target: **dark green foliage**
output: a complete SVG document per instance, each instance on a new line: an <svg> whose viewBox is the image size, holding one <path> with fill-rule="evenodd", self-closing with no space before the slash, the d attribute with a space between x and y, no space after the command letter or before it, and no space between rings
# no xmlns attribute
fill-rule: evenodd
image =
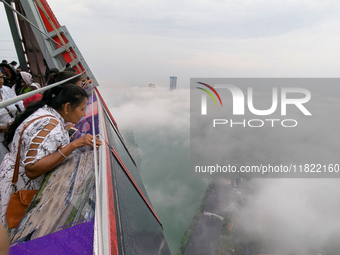
<svg viewBox="0 0 340 255"><path fill-rule="evenodd" d="M175 255L180 255L184 254L186 248L188 244L196 226L200 218L203 214L205 206L206 206L207 200L211 192L211 189L214 187L215 183L214 181L210 183L207 189L204 197L202 201L202 203L198 209L195 216L193 218L189 225L188 229L184 234L182 238L181 246L177 254Z"/></svg>

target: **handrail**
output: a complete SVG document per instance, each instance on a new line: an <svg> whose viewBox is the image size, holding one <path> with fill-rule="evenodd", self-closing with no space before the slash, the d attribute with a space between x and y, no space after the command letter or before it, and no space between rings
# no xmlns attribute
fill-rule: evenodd
<svg viewBox="0 0 340 255"><path fill-rule="evenodd" d="M21 100L23 100L27 98L37 94L41 92L45 91L62 84L79 76L85 73L86 72L83 72L64 80L52 84L36 90L20 95L13 98L8 99L0 102L0 108L3 108L10 105L15 103Z"/></svg>

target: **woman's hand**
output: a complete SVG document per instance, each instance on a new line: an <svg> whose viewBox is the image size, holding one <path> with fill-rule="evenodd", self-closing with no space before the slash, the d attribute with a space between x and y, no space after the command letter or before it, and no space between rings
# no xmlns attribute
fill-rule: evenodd
<svg viewBox="0 0 340 255"><path fill-rule="evenodd" d="M37 161L34 165L28 163L25 167L25 172L28 178L34 179L44 174L59 165L65 159L64 155L67 156L71 154L74 149L88 145L93 148L93 135L87 134L83 136L61 148L57 152L48 155ZM103 144L97 137L96 142L97 147Z"/></svg>
<svg viewBox="0 0 340 255"><path fill-rule="evenodd" d="M65 128L68 132L70 128L75 126L71 123L68 123L65 127Z"/></svg>
<svg viewBox="0 0 340 255"><path fill-rule="evenodd" d="M0 133L4 133L7 127L8 126L0 126Z"/></svg>
<svg viewBox="0 0 340 255"><path fill-rule="evenodd" d="M75 148L79 148L84 146L87 145L91 146L93 149L93 136L91 134L87 134L77 139L72 142L75 147ZM97 147L103 144L103 142L101 142L96 136L96 143Z"/></svg>
<svg viewBox="0 0 340 255"><path fill-rule="evenodd" d="M8 122L6 126L0 126L0 133L2 133L6 132L7 127L12 123L10 122Z"/></svg>

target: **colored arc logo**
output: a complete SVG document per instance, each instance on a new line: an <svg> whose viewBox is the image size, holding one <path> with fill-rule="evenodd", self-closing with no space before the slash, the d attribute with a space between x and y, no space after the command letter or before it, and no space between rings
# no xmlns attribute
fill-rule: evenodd
<svg viewBox="0 0 340 255"><path fill-rule="evenodd" d="M222 107L222 102L220 97L216 90L211 86L207 84L200 82L196 82L207 87L211 89L215 94L218 98L220 102L220 103ZM216 101L212 94L207 90L199 87L196 88L203 90L204 91L211 96L211 97L215 103L215 105L217 105Z"/></svg>

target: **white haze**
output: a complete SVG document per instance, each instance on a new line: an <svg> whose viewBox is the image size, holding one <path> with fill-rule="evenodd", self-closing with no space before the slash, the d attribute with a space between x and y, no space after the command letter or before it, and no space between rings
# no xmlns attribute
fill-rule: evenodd
<svg viewBox="0 0 340 255"><path fill-rule="evenodd" d="M286 1L265 0L261 1L228 1L210 0L156 1L152 0L136 1L119 1L103 0L94 2L87 0L48 0L50 5L61 25L66 25L77 45L100 84L119 83L134 86L151 82L158 84L167 85L169 75L177 75L183 86L188 87L189 77L338 77L338 62L340 55L339 45L340 39L339 14L340 6L339 1L308 1L304 0ZM0 7L0 21L3 25L0 34L0 59L16 60L16 56L3 7Z"/></svg>
<svg viewBox="0 0 340 255"><path fill-rule="evenodd" d="M124 136L124 130L132 130L141 155L141 176L155 210L163 225L165 234L172 253L175 254L180 246L181 238L202 200L207 185L206 181L199 179L191 179L189 172L189 122L189 89L179 89L172 91L163 87L152 88L144 87L127 87L123 86L114 88L107 86L100 86L99 89Z"/></svg>
<svg viewBox="0 0 340 255"><path fill-rule="evenodd" d="M202 201L207 184L206 180L192 177L189 172L189 89L170 91L166 88L158 87L154 89L146 87L126 87L122 86L113 90L111 87L101 86L100 90L121 130L128 129L133 130L135 140L142 156L141 175L156 211L164 225L164 230L173 254L177 251L180 245L180 239ZM332 234L340 231L340 221L338 216L340 196L339 179L258 179L250 182L254 192L249 198L246 206L239 209L236 224L241 225L246 232L253 233L269 241L274 241L277 251L284 252L294 251L303 254L310 249L317 249L326 244ZM243 144L247 146L247 141L242 140ZM314 137L311 142L318 140Z"/></svg>
<svg viewBox="0 0 340 255"><path fill-rule="evenodd" d="M244 208L238 212L237 221L247 233L251 233L260 236L267 242L275 245L275 252L282 254L293 252L297 254L309 254L314 249L320 251L327 249L330 244L339 248L337 240L340 232L340 220L338 214L340 207L339 202L340 196L340 179L258 179L252 181L252 186L256 188L254 194L249 197L249 204Z"/></svg>

